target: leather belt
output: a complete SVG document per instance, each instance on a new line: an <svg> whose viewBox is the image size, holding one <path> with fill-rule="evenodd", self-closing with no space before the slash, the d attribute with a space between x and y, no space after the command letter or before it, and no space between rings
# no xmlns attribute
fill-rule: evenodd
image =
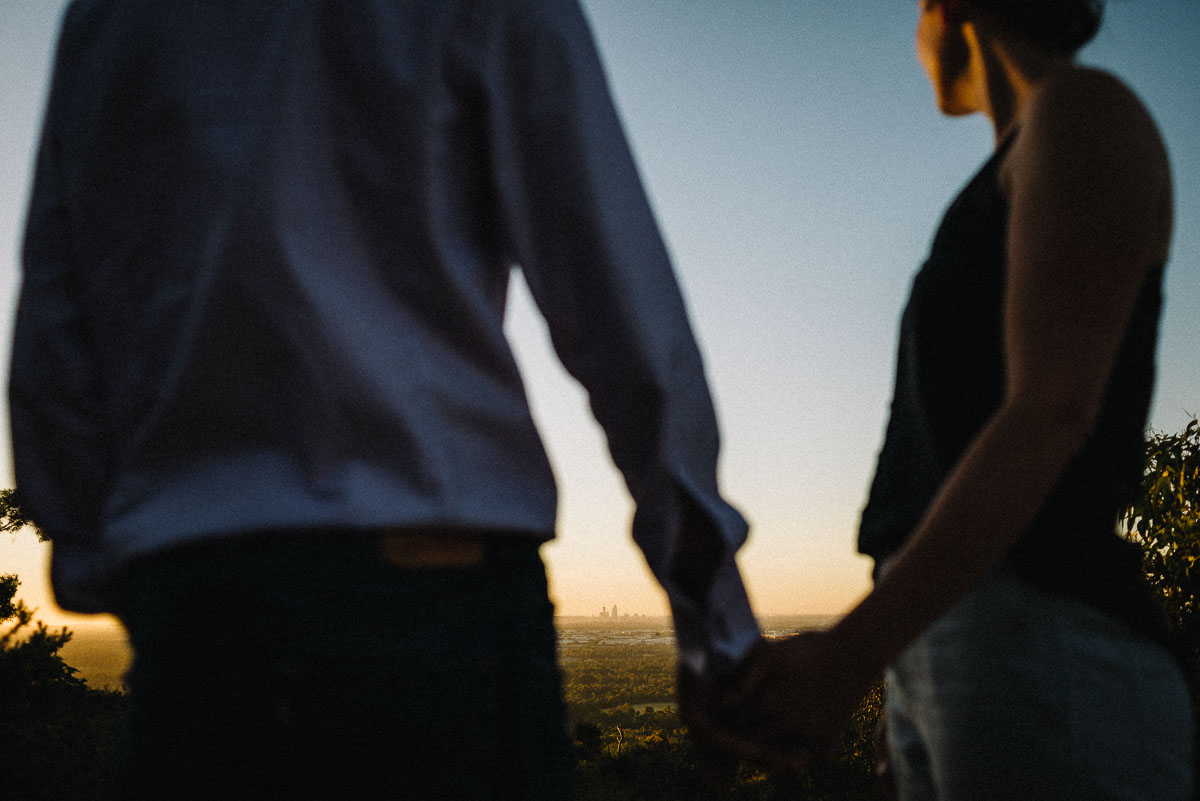
<svg viewBox="0 0 1200 801"><path fill-rule="evenodd" d="M380 551L384 560L395 566L408 569L430 569L478 566L483 563L486 553L484 539L476 534L462 530L396 529L383 529L379 535Z"/></svg>

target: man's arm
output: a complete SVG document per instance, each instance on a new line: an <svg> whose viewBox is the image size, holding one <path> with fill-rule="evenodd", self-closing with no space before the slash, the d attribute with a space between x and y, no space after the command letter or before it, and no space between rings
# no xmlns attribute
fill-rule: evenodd
<svg viewBox="0 0 1200 801"><path fill-rule="evenodd" d="M16 315L9 380L9 394L14 464L21 504L44 532L58 542L85 543L94 533L100 521L108 457L103 434L99 366L86 313L79 269L72 259L72 235L63 189L57 128L67 67L63 62L70 49L61 41L50 101L36 163L23 250L23 276ZM72 19L68 14L63 35L64 42Z"/></svg>
<svg viewBox="0 0 1200 801"><path fill-rule="evenodd" d="M547 322L556 351L568 371L586 387L595 416L607 434L611 454L635 500L634 537L670 597L683 662L699 674L738 663L759 635L733 556L748 531L742 516L721 498L717 485L718 431L702 362L667 254L622 131L586 21L575 1L530 0L506 5L506 20L499 28L492 82L492 154L498 195L514 255Z"/></svg>

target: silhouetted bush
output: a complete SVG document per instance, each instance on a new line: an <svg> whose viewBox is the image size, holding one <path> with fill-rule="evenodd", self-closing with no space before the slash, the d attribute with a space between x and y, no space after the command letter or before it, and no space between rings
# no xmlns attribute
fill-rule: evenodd
<svg viewBox="0 0 1200 801"><path fill-rule="evenodd" d="M32 613L14 596L20 581L15 575L0 576L0 621L8 626L0 635L0 740L4 745L5 762L0 772L0 798L21 801L102 801L110 797L113 750L125 704L125 696L116 692L90 689L74 668L65 662L58 651L72 638L68 629L50 630L41 622L32 625Z"/></svg>

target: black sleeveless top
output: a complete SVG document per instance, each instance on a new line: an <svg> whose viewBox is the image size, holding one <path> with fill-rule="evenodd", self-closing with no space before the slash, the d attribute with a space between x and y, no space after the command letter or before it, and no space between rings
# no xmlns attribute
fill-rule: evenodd
<svg viewBox="0 0 1200 801"><path fill-rule="evenodd" d="M948 474L1003 400L1006 380L1003 328L1008 206L998 184L998 169L1011 142L1010 135L946 210L927 260L913 280L910 297L901 321L898 362L889 423L860 527L859 550L879 562L902 547ZM1140 549L1116 534L1117 514L1135 497L1144 463L1144 432L1153 384L1162 277L1161 265L1146 276L1092 435L1064 471L1047 502L1009 556L1004 568L1043 590L1085 602L1144 631L1156 630L1160 616L1142 577Z"/></svg>

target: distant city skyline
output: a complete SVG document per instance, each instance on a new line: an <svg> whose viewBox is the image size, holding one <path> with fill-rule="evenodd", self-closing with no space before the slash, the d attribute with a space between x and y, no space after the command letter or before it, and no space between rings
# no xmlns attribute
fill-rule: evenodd
<svg viewBox="0 0 1200 801"><path fill-rule="evenodd" d="M991 132L983 118L949 120L939 115L912 50L916 3L799 3L794 0L584 0L618 106L677 270L705 358L723 433L722 486L751 523L751 539L739 560L759 614L825 614L843 611L869 588L870 563L854 554L855 530L885 423L892 381L896 327L907 290L946 203L992 150ZM1176 172L1176 232L1167 280L1152 428L1177 431L1200 406L1200 95L1194 87L1200 68L1200 1L1160 0L1154 3L1109 2L1105 27L1080 60L1114 71L1142 95L1163 130ZM645 615L666 614L665 601L628 536L632 505L578 386L562 373L519 275L514 281L507 327L561 488L558 539L543 549L559 614L589 617L616 599L622 610ZM7 107L0 121L0 299L0 352L7 353L18 274L20 235L56 27L64 0L6 0L0 10L0 78ZM0 571L22 575L22 595L48 623L78 621L53 609L44 581L46 547L24 532L0 543ZM0 462L0 485L12 486L8 452Z"/></svg>

